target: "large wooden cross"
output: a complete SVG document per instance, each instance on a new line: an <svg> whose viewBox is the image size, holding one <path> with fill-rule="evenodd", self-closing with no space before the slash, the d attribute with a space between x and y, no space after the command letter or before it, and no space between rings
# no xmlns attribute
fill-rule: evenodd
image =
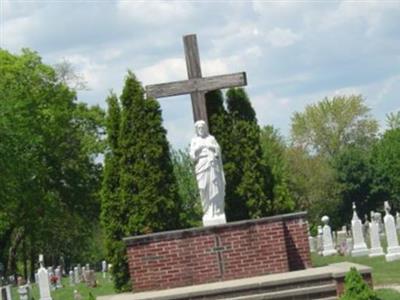
<svg viewBox="0 0 400 300"><path fill-rule="evenodd" d="M187 94L191 94L194 121L203 120L208 123L205 97L205 93L209 91L226 88L242 86L247 85L246 74L245 72L206 77L202 77L199 53L197 42L196 35L192 34L183 37L184 46L187 70L189 80L178 81L166 83L151 85L146 86L146 90L147 96L156 98L180 95Z"/></svg>

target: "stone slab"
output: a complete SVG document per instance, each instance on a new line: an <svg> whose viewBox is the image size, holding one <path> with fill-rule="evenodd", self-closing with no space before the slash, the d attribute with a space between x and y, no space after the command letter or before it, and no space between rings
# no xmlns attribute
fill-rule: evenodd
<svg viewBox="0 0 400 300"><path fill-rule="evenodd" d="M362 274L370 274L372 270L370 267L347 262L343 262L327 266L285 273L267 275L248 278L225 281L170 289L158 291L131 293L126 293L97 297L97 300L161 300L186 299L193 297L205 296L212 294L228 292L243 290L257 289L261 287L268 287L298 283L299 282L319 280L343 278L350 268L354 267Z"/></svg>

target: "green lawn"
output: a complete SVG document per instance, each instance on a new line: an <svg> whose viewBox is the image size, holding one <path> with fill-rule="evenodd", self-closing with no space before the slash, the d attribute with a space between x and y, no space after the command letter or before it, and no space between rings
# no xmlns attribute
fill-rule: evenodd
<svg viewBox="0 0 400 300"><path fill-rule="evenodd" d="M397 292L391 289L380 289L376 291L378 295L379 298L383 300L399 300L400 298L400 293Z"/></svg>
<svg viewBox="0 0 400 300"><path fill-rule="evenodd" d="M372 273L374 285L391 284L400 284L400 260L392 262L386 262L384 257L371 258L367 257L362 257L354 258L350 256L335 256L323 257L313 253L312 256L312 260L313 266L321 266L344 261L352 262L372 267Z"/></svg>
<svg viewBox="0 0 400 300"><path fill-rule="evenodd" d="M103 279L101 273L96 273L98 285L96 288L88 288L85 284L81 283L77 285L73 286L69 286L69 278L62 278L62 283L64 287L51 292L52 300L74 300L73 293L76 288L82 296L82 300L89 300L89 291L95 296L105 295L110 294L114 294L113 286L112 282L107 279ZM37 285L33 283L33 296L35 300L39 300L39 293ZM17 294L17 290L15 287L12 291L12 296L14 300L20 300Z"/></svg>

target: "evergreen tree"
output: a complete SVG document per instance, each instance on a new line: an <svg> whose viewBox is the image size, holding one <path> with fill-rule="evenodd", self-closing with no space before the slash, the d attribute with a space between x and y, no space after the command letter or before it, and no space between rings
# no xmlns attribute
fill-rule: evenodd
<svg viewBox="0 0 400 300"><path fill-rule="evenodd" d="M101 220L105 230L108 261L114 266L111 270L113 275L115 288L119 291L129 290L129 277L127 259L125 255L125 248L122 239L125 236L124 223L120 221L124 219L124 212L120 204L118 195L119 183L119 166L120 154L118 142L119 138L121 118L121 108L117 96L112 93L107 99L108 108L106 124L108 148L105 157L105 164L103 181L101 194L102 198Z"/></svg>
<svg viewBox="0 0 400 300"><path fill-rule="evenodd" d="M144 99L144 90L132 72L128 72L122 94L120 98L122 108L120 113L115 95L109 98L109 114L108 123L110 151L106 159L106 172L104 176L103 195L103 219L106 229L109 254L113 267L114 282L116 289L120 291L129 289L129 276L125 245L122 241L122 237L132 235L143 234L178 228L187 225L181 222L181 211L182 202L179 196L178 187L173 171L173 166L170 156L169 147L166 137L166 132L162 125L161 111L158 102L154 99Z"/></svg>
<svg viewBox="0 0 400 300"><path fill-rule="evenodd" d="M244 89L240 88L232 88L227 91L227 105L228 111L232 120L232 147L231 158L233 163L232 168L228 170L230 176L235 184L229 192L229 205L230 213L234 219L240 219L248 217L240 210L242 203L246 203L248 214L250 218L256 218L266 216L271 214L272 180L270 169L263 164L262 157L262 152L260 140L260 129L257 123L256 114Z"/></svg>
<svg viewBox="0 0 400 300"><path fill-rule="evenodd" d="M260 140L260 130L256 118L255 112L244 90L240 88L227 90L227 110L225 109L223 97L221 91L214 91L206 94L207 109L210 131L216 138L221 147L226 183L226 194L225 199L227 220L232 221L265 216L270 214L270 203L269 199L272 194L272 185L271 176L269 170L262 162L262 154Z"/></svg>

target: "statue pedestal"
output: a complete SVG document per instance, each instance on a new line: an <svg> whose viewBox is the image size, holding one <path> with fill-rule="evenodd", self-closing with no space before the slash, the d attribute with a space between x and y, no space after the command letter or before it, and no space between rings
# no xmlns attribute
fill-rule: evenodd
<svg viewBox="0 0 400 300"><path fill-rule="evenodd" d="M204 227L209 226L211 226L225 224L227 223L225 214L222 214L217 217L213 218L211 218L203 217L202 222Z"/></svg>
<svg viewBox="0 0 400 300"><path fill-rule="evenodd" d="M308 238L308 229L305 212L301 212L258 219L235 222L213 226L164 232L124 238L127 248L130 275L135 292L158 290L251 277L274 273L279 273L303 269L311 267L310 252Z"/></svg>

